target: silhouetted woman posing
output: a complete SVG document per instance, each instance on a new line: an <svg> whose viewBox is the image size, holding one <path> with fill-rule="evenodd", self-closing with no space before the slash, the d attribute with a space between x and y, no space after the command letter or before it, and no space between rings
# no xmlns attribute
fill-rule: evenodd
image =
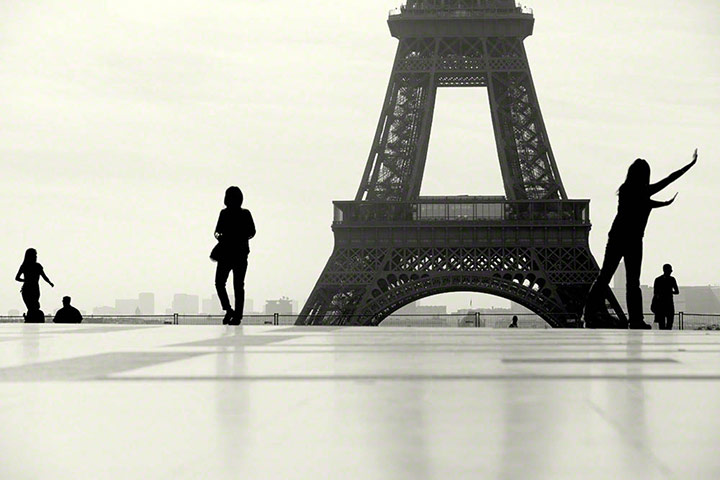
<svg viewBox="0 0 720 480"><path fill-rule="evenodd" d="M211 258L217 261L215 284L222 308L227 311L222 324L241 325L244 300L244 280L248 265L249 245L249 240L255 236L256 230L251 213L247 210L242 208L243 194L237 186L231 186L226 191L224 201L226 208L221 210L215 231L215 236L218 240L218 244L213 251ZM235 311L231 307L226 288L226 283L231 270L233 274L233 283L235 298Z"/></svg>
<svg viewBox="0 0 720 480"><path fill-rule="evenodd" d="M39 304L40 293L39 280L41 276L52 288L54 285L46 275L41 264L37 263L37 252L33 247L26 250L23 262L18 271L15 280L23 283L21 290L22 298L27 308L26 321L33 321L32 318L36 317L40 310L40 302Z"/></svg>
<svg viewBox="0 0 720 480"><path fill-rule="evenodd" d="M617 268L621 259L624 259L627 279L626 290L627 305L630 328L641 329L648 329L652 327L643 321L642 300L640 281L644 232L652 209L672 205L677 194L671 200L663 202L652 200L651 196L659 192L687 172L697 162L697 150L695 150L692 162L655 184L650 184L650 165L643 159L638 159L629 167L626 179L618 191L618 210L610 230L604 258L600 273L590 289L585 308L585 318L586 326L593 327L607 325L605 317L609 315L605 309L604 303L609 287L609 283Z"/></svg>

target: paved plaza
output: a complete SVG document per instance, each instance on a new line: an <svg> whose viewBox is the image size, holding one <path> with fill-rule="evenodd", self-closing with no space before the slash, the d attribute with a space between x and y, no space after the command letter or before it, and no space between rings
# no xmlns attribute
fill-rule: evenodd
<svg viewBox="0 0 720 480"><path fill-rule="evenodd" d="M0 324L0 479L82 479L87 478L226 479L513 479L720 479L720 333L705 332L441 329L86 325L32 325Z"/></svg>

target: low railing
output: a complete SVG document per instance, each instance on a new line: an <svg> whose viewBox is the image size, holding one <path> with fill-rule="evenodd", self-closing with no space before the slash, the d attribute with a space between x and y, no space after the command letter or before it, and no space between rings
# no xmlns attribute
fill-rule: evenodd
<svg viewBox="0 0 720 480"><path fill-rule="evenodd" d="M82 323L87 324L155 325L221 325L224 315L206 314L181 314L175 313L162 315L84 315ZM272 314L253 314L243 316L243 325L293 325L297 316ZM25 319L21 316L0 316L0 323L23 323ZM45 315L45 323L53 323L54 317L50 315Z"/></svg>
<svg viewBox="0 0 720 480"><path fill-rule="evenodd" d="M490 313L471 312L460 314L396 314L388 316L379 327L415 327L438 328L507 328L512 322L512 316L518 316L518 328L529 329L549 329L549 325L537 315L530 313L515 314L511 313ZM83 324L144 325L221 325L223 315L199 315L171 314L167 315L104 315L100 316L90 315L84 317ZM701 314L680 312L675 315L673 330L720 330L720 314ZM295 325L298 315L264 314L244 315L241 325L250 326L264 325L285 326ZM21 316L0 316L0 323L22 323L25 319ZM654 316L647 312L644 319L649 323L653 322ZM45 323L53 323L53 315L47 315ZM658 324L652 324L654 329L658 328Z"/></svg>
<svg viewBox="0 0 720 480"><path fill-rule="evenodd" d="M412 202L334 201L334 224L368 223L381 222L429 222L438 221L453 222L504 223L563 224L589 225L589 200L555 200L509 201L500 199L480 200L471 198L452 197L445 199L422 199Z"/></svg>

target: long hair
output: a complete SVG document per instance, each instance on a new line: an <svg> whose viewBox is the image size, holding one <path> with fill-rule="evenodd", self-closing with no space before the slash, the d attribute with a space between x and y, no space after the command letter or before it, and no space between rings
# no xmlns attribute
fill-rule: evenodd
<svg viewBox="0 0 720 480"><path fill-rule="evenodd" d="M243 201L243 196L242 192L239 187L235 186L231 186L226 190L224 199L224 203L227 207L234 208L241 208Z"/></svg>
<svg viewBox="0 0 720 480"><path fill-rule="evenodd" d="M36 249L32 248L28 248L25 253L23 263L21 264L26 265L31 265L37 262L37 253Z"/></svg>
<svg viewBox="0 0 720 480"><path fill-rule="evenodd" d="M633 190L645 189L649 186L650 180L650 175L651 171L648 163L646 160L638 158L629 166L625 182L618 188L618 193L629 188Z"/></svg>

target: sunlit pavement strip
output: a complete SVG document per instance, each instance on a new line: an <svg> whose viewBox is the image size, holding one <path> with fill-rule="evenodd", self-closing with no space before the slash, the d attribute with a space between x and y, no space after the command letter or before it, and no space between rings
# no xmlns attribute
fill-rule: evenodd
<svg viewBox="0 0 720 480"><path fill-rule="evenodd" d="M720 470L720 334L708 332L662 332L451 329L170 326L26 325L9 324L0 326L0 479L113 478L247 478L258 479L311 478L449 478L719 479Z"/></svg>

